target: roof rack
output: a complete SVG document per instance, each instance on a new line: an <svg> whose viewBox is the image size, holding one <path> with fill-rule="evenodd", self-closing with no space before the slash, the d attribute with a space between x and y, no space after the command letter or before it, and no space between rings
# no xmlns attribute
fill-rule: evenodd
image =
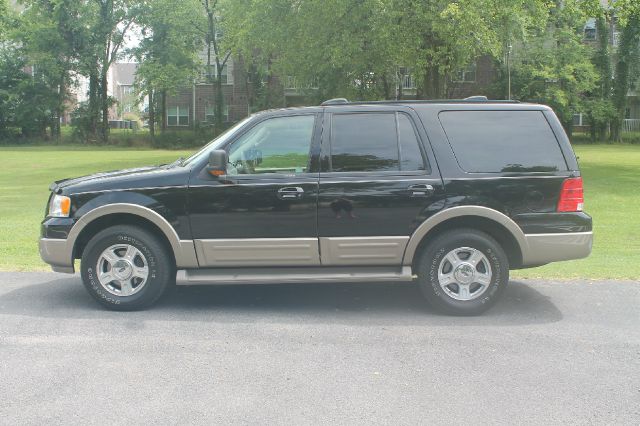
<svg viewBox="0 0 640 426"><path fill-rule="evenodd" d="M321 103L321 106L334 105L343 104L347 104L350 102L345 98L332 98L334 99L330 99Z"/></svg>
<svg viewBox="0 0 640 426"><path fill-rule="evenodd" d="M342 105L357 105L380 104L436 104L449 103L447 104L456 103L476 103L480 102L493 103L502 103L515 104L520 102L516 100L497 100L489 99L485 96L479 95L472 96L462 99L444 99L422 100L392 100L370 101L355 101L351 102L344 98L336 98L325 101L321 103L321 106Z"/></svg>
<svg viewBox="0 0 640 426"><path fill-rule="evenodd" d="M486 96L480 95L475 95L463 99L464 101L473 102L484 102L488 101L488 98Z"/></svg>

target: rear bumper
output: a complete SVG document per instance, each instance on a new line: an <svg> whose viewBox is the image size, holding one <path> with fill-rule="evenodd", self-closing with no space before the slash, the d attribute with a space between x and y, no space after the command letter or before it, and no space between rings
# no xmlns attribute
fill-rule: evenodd
<svg viewBox="0 0 640 426"><path fill-rule="evenodd" d="M570 233L525 234L526 247L523 251L523 267L536 266L552 262L584 258L590 255L592 248L593 236L593 232L574 232Z"/></svg>
<svg viewBox="0 0 640 426"><path fill-rule="evenodd" d="M69 242L65 239L41 238L39 241L39 250L42 260L50 265L55 272L70 273L75 273L73 258Z"/></svg>

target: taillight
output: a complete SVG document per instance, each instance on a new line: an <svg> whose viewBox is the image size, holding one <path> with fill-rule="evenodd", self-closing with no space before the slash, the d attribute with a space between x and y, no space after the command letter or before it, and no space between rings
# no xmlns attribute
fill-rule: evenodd
<svg viewBox="0 0 640 426"><path fill-rule="evenodd" d="M561 189L557 207L557 212L578 212L583 210L584 202L583 185L583 181L581 177L576 178L569 178L564 181Z"/></svg>

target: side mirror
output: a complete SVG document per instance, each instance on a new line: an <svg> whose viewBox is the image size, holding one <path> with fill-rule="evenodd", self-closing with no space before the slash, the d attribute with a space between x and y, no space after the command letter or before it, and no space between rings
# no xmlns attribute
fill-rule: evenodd
<svg viewBox="0 0 640 426"><path fill-rule="evenodd" d="M228 158L226 150L212 150L209 155L209 160L207 168L207 171L210 175L218 177L226 174L227 170Z"/></svg>

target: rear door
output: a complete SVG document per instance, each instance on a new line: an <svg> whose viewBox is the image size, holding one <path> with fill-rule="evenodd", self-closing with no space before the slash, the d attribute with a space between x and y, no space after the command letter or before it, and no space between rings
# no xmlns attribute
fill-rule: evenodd
<svg viewBox="0 0 640 426"><path fill-rule="evenodd" d="M406 245L411 234L426 218L442 208L443 185L425 134L413 110L406 108L377 107L368 109L360 107L330 107L325 114L322 138L320 183L318 201L318 227L322 265L400 265Z"/></svg>

